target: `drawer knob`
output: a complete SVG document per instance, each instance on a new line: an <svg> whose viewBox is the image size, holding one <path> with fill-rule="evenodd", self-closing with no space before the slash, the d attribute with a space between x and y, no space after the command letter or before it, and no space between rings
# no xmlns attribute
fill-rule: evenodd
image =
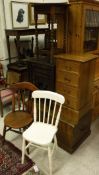
<svg viewBox="0 0 99 175"><path fill-rule="evenodd" d="M65 77L64 80L68 82L71 82L71 80Z"/></svg>
<svg viewBox="0 0 99 175"><path fill-rule="evenodd" d="M69 94L71 94L71 91L69 90L64 89L64 93Z"/></svg>
<svg viewBox="0 0 99 175"><path fill-rule="evenodd" d="M71 66L65 66L65 69L70 71L71 70Z"/></svg>

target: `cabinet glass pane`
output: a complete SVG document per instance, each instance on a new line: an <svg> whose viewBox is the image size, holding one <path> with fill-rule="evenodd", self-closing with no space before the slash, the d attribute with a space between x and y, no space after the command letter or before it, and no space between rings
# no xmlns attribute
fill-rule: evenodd
<svg viewBox="0 0 99 175"><path fill-rule="evenodd" d="M95 50L97 49L98 35L98 28L94 27L87 27L89 28L85 28L85 32L84 45L84 51L88 51Z"/></svg>
<svg viewBox="0 0 99 175"><path fill-rule="evenodd" d="M85 20L85 30L84 45L84 50L85 52L88 51L96 50L97 48L98 37L99 27L99 11L92 10L88 9L87 11L86 9Z"/></svg>

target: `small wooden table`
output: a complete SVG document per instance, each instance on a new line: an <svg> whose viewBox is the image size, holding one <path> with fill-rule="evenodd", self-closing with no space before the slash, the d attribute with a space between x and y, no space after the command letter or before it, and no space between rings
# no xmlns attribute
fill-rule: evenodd
<svg viewBox="0 0 99 175"><path fill-rule="evenodd" d="M36 31L34 27L33 29L7 29L5 30L6 34L7 44L9 59L9 63L11 63L11 58L10 43L10 36L15 36L17 41L17 46L18 58L20 58L20 51L19 53L20 49L20 36L33 35L35 35ZM45 30L49 30L46 28L38 28L37 31L38 29L38 34L43 34L47 31Z"/></svg>

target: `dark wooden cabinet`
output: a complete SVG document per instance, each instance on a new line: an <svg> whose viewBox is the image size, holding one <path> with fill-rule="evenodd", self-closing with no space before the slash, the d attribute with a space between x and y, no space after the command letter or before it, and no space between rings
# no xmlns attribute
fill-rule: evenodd
<svg viewBox="0 0 99 175"><path fill-rule="evenodd" d="M51 63L53 64L49 63L43 62L41 58L38 62L38 60L33 60L32 58L32 60L28 62L29 77L29 81L33 83L40 89L46 90L50 90L55 91L55 64Z"/></svg>

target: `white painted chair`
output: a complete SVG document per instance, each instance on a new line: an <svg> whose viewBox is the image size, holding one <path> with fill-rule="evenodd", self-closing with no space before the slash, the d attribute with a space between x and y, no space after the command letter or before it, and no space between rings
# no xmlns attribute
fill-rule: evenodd
<svg viewBox="0 0 99 175"><path fill-rule="evenodd" d="M62 106L65 100L63 96L57 93L49 91L39 90L37 90L32 93L32 97L34 98L34 109L33 107L34 113L34 121L31 125L23 134L22 154L22 163L24 163L24 158L26 149L30 146L32 145L43 149L48 151L49 167L50 173L48 174L52 175L52 157L54 149L57 145L56 133L58 129L58 125L60 117ZM25 143L29 142L28 143L28 144ZM53 143L51 142L54 141Z"/></svg>

